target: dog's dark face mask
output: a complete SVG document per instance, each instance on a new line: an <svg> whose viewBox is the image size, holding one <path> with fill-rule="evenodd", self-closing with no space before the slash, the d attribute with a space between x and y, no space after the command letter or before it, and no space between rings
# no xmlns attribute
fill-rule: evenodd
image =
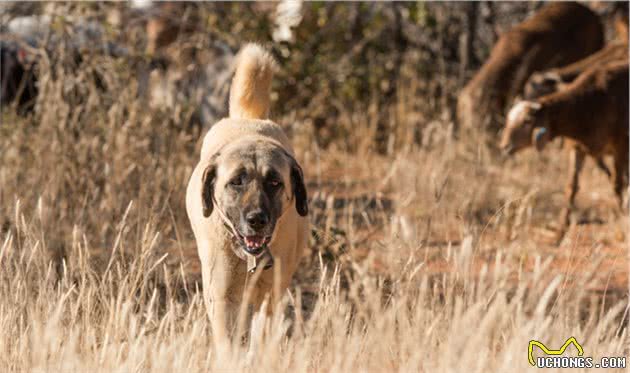
<svg viewBox="0 0 630 373"><path fill-rule="evenodd" d="M215 209L220 209L235 231L235 235L243 250L248 254L256 256L260 255L271 241L278 221L288 208L295 208L301 216L306 216L308 212L306 191L301 168L288 153L278 146L264 142L250 142L240 145L227 146L211 163L204 174L202 196L204 207L204 216L208 217Z"/></svg>

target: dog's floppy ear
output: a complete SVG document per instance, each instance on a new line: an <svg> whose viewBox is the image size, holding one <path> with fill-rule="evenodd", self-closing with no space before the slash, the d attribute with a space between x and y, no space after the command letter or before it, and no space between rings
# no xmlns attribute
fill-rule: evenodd
<svg viewBox="0 0 630 373"><path fill-rule="evenodd" d="M300 216L308 216L308 202L307 193L304 181L303 172L301 168L295 160L296 159L292 159L291 170L290 174L293 191L295 199L296 209Z"/></svg>
<svg viewBox="0 0 630 373"><path fill-rule="evenodd" d="M280 148L281 150L289 160L290 168L290 175L293 193L295 200L295 204L297 212L301 216L308 216L308 198L306 189L304 181L303 172L301 168L293 156L284 149Z"/></svg>
<svg viewBox="0 0 630 373"><path fill-rule="evenodd" d="M202 178L202 185L201 196L203 207L203 213L204 217L209 217L213 210L213 204L214 184L216 176L216 165L213 163L207 166L203 173Z"/></svg>
<svg viewBox="0 0 630 373"><path fill-rule="evenodd" d="M294 157L284 150L283 151L289 160L291 169L290 172L291 182L297 211L300 216L308 216L308 200L307 193L304 181L303 172L301 168L297 162Z"/></svg>

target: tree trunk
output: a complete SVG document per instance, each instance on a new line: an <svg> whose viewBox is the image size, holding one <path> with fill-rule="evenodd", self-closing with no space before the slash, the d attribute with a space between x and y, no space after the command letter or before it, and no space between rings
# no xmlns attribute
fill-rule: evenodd
<svg viewBox="0 0 630 373"><path fill-rule="evenodd" d="M475 55L474 46L477 29L477 23L479 4L478 2L468 2L463 5L464 17L464 31L460 40L460 58L459 75L460 85L463 85L467 78L466 73L472 68L477 66L478 62Z"/></svg>

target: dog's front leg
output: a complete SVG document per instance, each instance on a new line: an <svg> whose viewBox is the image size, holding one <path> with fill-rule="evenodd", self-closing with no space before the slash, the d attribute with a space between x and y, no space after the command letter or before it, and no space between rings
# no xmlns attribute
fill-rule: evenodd
<svg viewBox="0 0 630 373"><path fill-rule="evenodd" d="M225 299L215 299L209 301L209 310L213 336L214 341L216 346L220 346L231 341L235 331L235 327L238 314L238 306L232 301Z"/></svg>

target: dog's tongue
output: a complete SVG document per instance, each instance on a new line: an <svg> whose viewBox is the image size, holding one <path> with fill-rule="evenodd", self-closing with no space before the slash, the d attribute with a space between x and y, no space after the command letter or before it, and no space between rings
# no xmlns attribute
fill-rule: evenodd
<svg viewBox="0 0 630 373"><path fill-rule="evenodd" d="M248 247L252 247L257 248L261 247L265 242L266 241L264 236L245 236L244 239L245 243Z"/></svg>

